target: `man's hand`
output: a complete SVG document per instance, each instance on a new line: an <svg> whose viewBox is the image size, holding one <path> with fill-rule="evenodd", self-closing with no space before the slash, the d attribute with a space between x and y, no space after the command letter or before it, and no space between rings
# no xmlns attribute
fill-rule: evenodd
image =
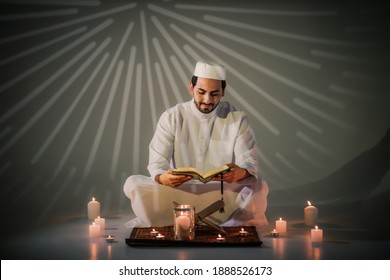
<svg viewBox="0 0 390 280"><path fill-rule="evenodd" d="M169 169L168 171L162 174L156 176L155 180L159 183L163 185L173 187L177 187L186 182L192 179L192 176L182 175L173 175L172 173L172 169Z"/></svg>
<svg viewBox="0 0 390 280"><path fill-rule="evenodd" d="M246 170L247 169L242 168L237 165L233 163L228 163L230 164L225 164L228 165L230 167L230 171L223 174L223 181L230 183L240 181L252 175ZM211 179L214 181L221 181L220 177L218 176Z"/></svg>

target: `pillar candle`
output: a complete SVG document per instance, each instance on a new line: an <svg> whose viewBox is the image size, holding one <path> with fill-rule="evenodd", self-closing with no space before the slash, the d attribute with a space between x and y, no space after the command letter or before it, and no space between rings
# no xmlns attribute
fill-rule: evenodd
<svg viewBox="0 0 390 280"><path fill-rule="evenodd" d="M315 206L311 205L310 201L306 201L308 202L308 206L304 209L304 222L306 226L315 226L317 223L318 225L318 210Z"/></svg>
<svg viewBox="0 0 390 280"><path fill-rule="evenodd" d="M100 217L99 215L95 220L94 219L95 224L100 226L100 230L104 230L105 228L105 219Z"/></svg>
<svg viewBox="0 0 390 280"><path fill-rule="evenodd" d="M97 201L96 201L94 197L91 199L93 200L88 203L88 219L92 221L100 215L100 203Z"/></svg>
<svg viewBox="0 0 390 280"><path fill-rule="evenodd" d="M180 227L180 228L184 230L188 230L189 229L191 225L191 221L190 217L189 217L185 215L181 215L176 218L176 225Z"/></svg>
<svg viewBox="0 0 390 280"><path fill-rule="evenodd" d="M280 233L285 233L286 231L287 226L287 222L281 218L280 219L276 221L276 231L278 231Z"/></svg>
<svg viewBox="0 0 390 280"><path fill-rule="evenodd" d="M318 229L318 226L315 226L315 229L311 229L311 241L314 242L322 242L323 240L323 231L322 229Z"/></svg>
<svg viewBox="0 0 390 280"><path fill-rule="evenodd" d="M96 237L100 236L100 226L95 224L94 222L93 224L89 226L89 236L92 237Z"/></svg>

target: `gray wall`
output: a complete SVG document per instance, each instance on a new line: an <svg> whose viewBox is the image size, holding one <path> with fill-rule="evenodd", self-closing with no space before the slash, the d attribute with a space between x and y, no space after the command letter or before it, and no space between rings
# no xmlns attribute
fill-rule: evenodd
<svg viewBox="0 0 390 280"><path fill-rule="evenodd" d="M0 118L0 173L2 214L7 213L7 222L10 228L17 229L21 221L36 226L86 215L86 204L94 195L101 202L103 215L108 216L130 210L130 204L123 194L122 186L126 177L132 174L147 174L148 146L159 116L164 110L180 101L189 100L188 83L196 61L200 59L216 61L226 65L228 71L226 99L247 112L256 134L261 155L261 174L269 183L271 189L269 208L291 203L304 204L318 192L325 196L315 198L317 203L329 201L347 201L356 187L350 180L352 174L368 172L364 167L338 177L332 184L334 189L343 189L343 193L319 190L328 188L326 181L321 187L314 184L331 176L377 144L389 128L390 118L388 84L389 46L386 40L388 14L381 2L361 1L230 1L95 1L90 0L66 1L1 1L0 76L1 113ZM363 200L389 193L388 162L374 159L365 163L376 170L379 164L382 171L372 179L354 199ZM287 194L306 187L314 192L311 197L304 192L294 202Z"/></svg>

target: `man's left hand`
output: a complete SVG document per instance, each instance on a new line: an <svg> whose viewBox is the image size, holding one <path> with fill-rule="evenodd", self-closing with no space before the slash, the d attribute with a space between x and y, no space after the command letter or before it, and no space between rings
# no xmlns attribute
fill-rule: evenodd
<svg viewBox="0 0 390 280"><path fill-rule="evenodd" d="M228 165L230 167L230 171L227 172L223 174L223 181L230 183L240 181L252 175L247 171L247 169L242 168L237 165L233 163L228 163L230 164L225 164ZM215 177L211 180L216 181L220 181L221 179L219 176L217 177Z"/></svg>

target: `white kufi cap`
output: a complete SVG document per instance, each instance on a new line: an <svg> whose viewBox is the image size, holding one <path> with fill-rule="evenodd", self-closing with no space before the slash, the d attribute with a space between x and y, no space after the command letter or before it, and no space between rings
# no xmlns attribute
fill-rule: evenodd
<svg viewBox="0 0 390 280"><path fill-rule="evenodd" d="M193 75L199 77L211 79L221 80L225 80L226 78L226 70L223 66L215 64L210 64L203 62L197 62L194 73Z"/></svg>

